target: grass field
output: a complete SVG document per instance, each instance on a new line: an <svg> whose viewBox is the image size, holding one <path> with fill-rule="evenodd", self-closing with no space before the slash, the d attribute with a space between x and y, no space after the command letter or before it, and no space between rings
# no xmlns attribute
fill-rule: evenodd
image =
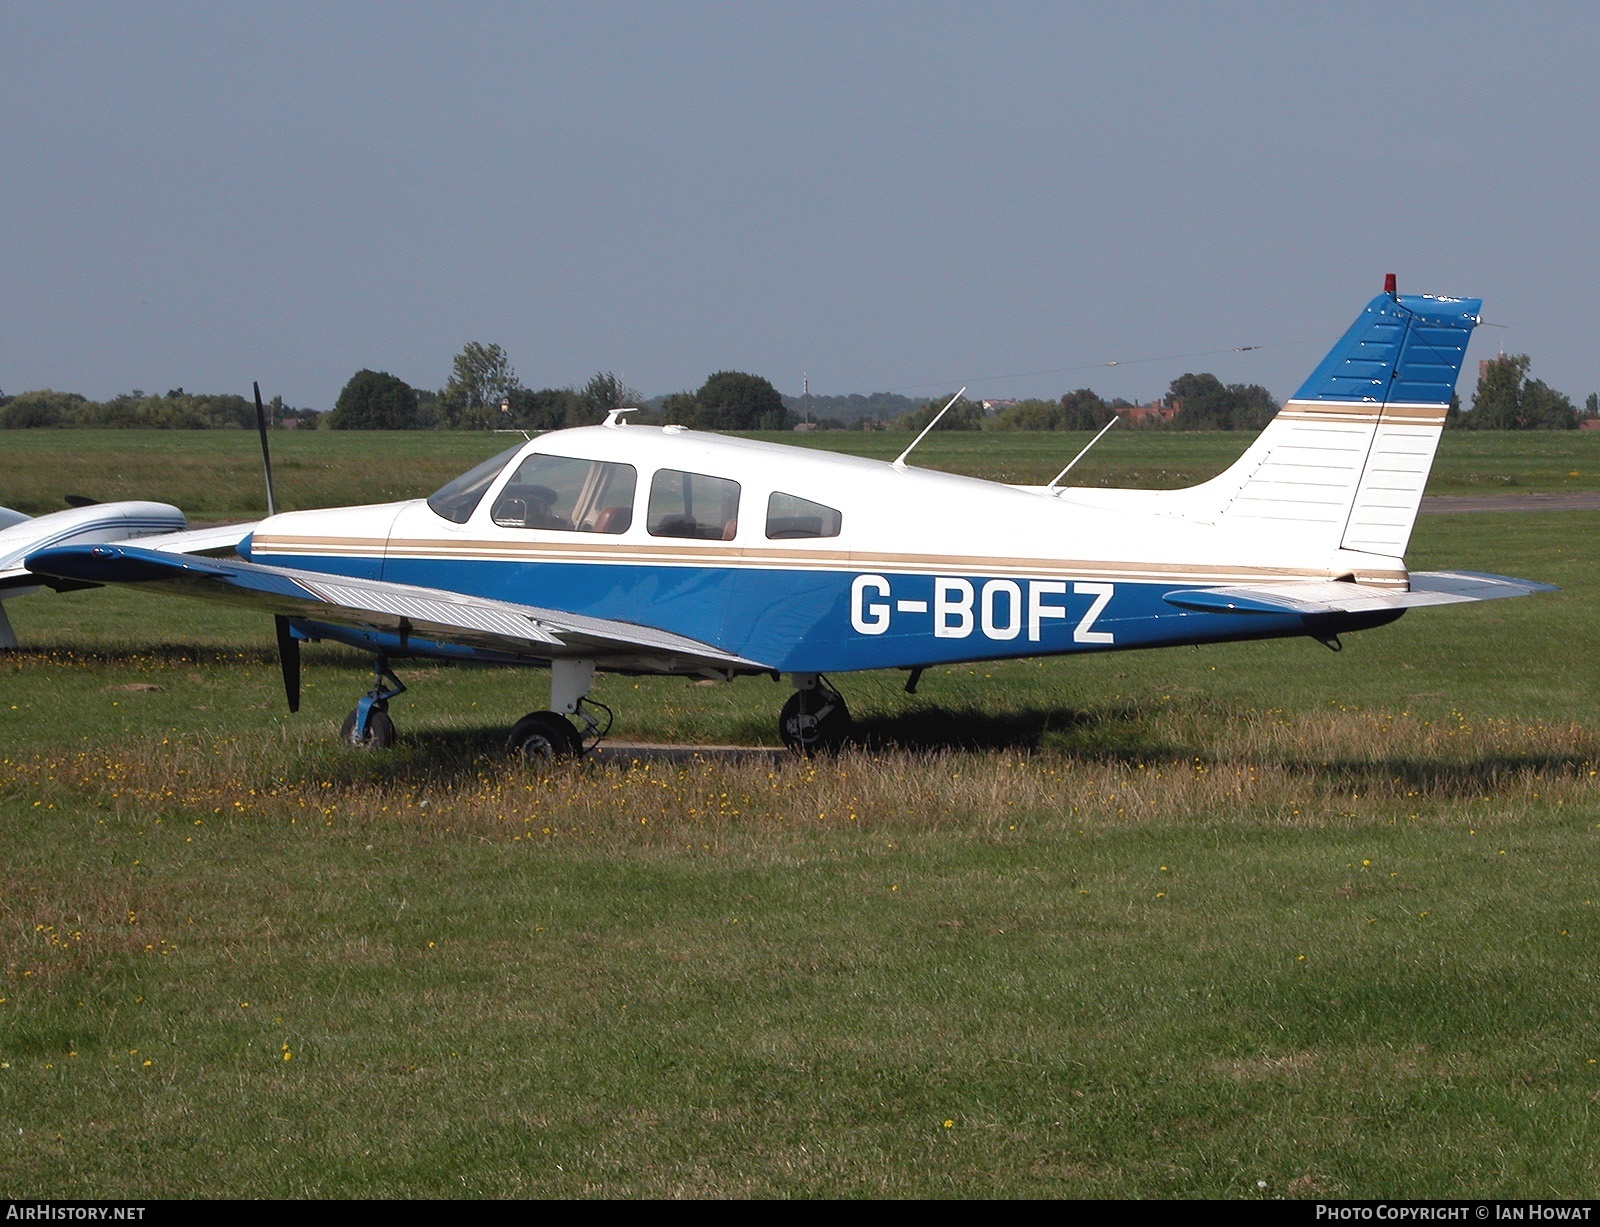
<svg viewBox="0 0 1600 1227"><path fill-rule="evenodd" d="M0 503L32 515L59 509L67 492L103 500L145 498L176 503L195 520L258 518L264 505L258 438L250 431L27 431L8 431L0 439ZM275 484L279 509L290 510L381 501L425 495L518 437L478 432L311 432L273 433ZM1429 487L1430 495L1600 490L1600 431L1493 433L1453 431L1445 433ZM1109 433L1072 472L1073 484L1173 488L1205 480L1234 461L1254 437L1245 433L1183 433L1118 429ZM917 464L1015 483L1047 483L1093 436L1079 433L935 432L915 452ZM839 431L756 435L770 440L892 459L912 441L910 433Z"/></svg>
<svg viewBox="0 0 1600 1227"><path fill-rule="evenodd" d="M1600 748L1593 542L1600 512L1425 516L1409 561L1525 575L1563 586L1546 597L1413 613L1332 653L1306 640L929 671L914 698L893 674L841 678L868 745L834 762L640 760L529 774L498 751L508 723L544 700L540 675L468 668L405 668L398 750L379 757L341 750L332 733L367 677L353 653L308 649L304 710L284 715L268 622L123 591L41 596L7 606L25 647L0 668L0 1136L0 1187L9 1196L1592 1196L1600 1083ZM251 514L257 486L249 436L14 433L0 457L0 503L46 510L62 492L167 497L203 518ZM276 460L285 504L332 503L351 472L364 499L426 491L496 446L481 436L287 436ZM621 740L773 745L781 687L602 678ZM1433 492L1600 489L1600 441L1592 436L1447 436ZM1245 439L1113 433L1090 481L1217 470ZM1048 479L1082 441L985 434L932 440L927 462L1021 480ZM849 435L891 456L904 441Z"/></svg>

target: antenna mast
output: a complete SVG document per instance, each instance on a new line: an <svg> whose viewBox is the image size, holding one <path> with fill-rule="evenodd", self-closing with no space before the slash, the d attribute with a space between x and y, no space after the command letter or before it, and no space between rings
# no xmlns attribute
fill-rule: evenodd
<svg viewBox="0 0 1600 1227"><path fill-rule="evenodd" d="M912 451L937 424L948 410L960 399L966 390L964 385L918 435L906 449L892 463L894 467L902 469L906 468L905 461Z"/></svg>
<svg viewBox="0 0 1600 1227"><path fill-rule="evenodd" d="M1120 416L1114 413L1111 419L1052 481L1046 488L1047 491L1055 491L1059 497L1058 484L1066 475L1099 441L1105 434L1121 420Z"/></svg>

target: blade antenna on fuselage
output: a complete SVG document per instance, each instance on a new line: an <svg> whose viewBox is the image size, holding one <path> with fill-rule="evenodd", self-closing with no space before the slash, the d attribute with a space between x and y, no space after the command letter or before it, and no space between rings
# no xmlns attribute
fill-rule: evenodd
<svg viewBox="0 0 1600 1227"><path fill-rule="evenodd" d="M893 467L904 468L906 458L928 433L934 428L944 415L962 396L966 390L964 385L918 435L906 449L892 462Z"/></svg>
<svg viewBox="0 0 1600 1227"><path fill-rule="evenodd" d="M266 417L258 382L254 382L253 386L257 420L263 458L265 478L267 510L269 516L275 515L275 506Z"/></svg>
<svg viewBox="0 0 1600 1227"><path fill-rule="evenodd" d="M1046 488L1047 491L1054 491L1059 496L1058 484L1066 475L1099 441L1107 432L1121 420L1120 415L1115 415L1106 423L1094 437L1052 481Z"/></svg>

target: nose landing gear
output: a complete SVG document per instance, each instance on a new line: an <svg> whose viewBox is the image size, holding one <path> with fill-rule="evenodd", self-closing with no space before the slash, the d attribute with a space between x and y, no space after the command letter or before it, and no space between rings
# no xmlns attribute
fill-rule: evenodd
<svg viewBox="0 0 1600 1227"><path fill-rule="evenodd" d="M396 737L395 727L387 712L388 700L405 692L406 688L389 668L386 657L378 656L374 662L374 685L358 702L342 723L339 739L346 744L363 748L386 749L392 746Z"/></svg>

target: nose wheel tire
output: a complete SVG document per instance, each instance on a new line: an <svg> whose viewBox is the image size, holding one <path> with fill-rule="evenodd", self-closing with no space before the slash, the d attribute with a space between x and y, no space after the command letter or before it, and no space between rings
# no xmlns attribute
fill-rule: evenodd
<svg viewBox="0 0 1600 1227"><path fill-rule="evenodd" d="M369 713L364 734L357 736L356 729L358 718L358 710L352 710L343 721L340 732L340 740L347 745L373 749L388 749L394 744L396 737L395 725L385 711L374 710Z"/></svg>
<svg viewBox="0 0 1600 1227"><path fill-rule="evenodd" d="M340 741L349 746L382 750L390 748L396 740L395 726L387 713L387 702L405 692L406 688L389 668L386 657L380 654L374 658L374 684L343 721L340 732ZM280 648L287 637L280 632ZM363 711L367 716L362 720Z"/></svg>
<svg viewBox="0 0 1600 1227"><path fill-rule="evenodd" d="M803 756L836 752L844 746L851 732L852 721L843 697L830 688L819 686L811 690L796 690L783 706L779 719L779 733L784 745L792 751Z"/></svg>
<svg viewBox="0 0 1600 1227"><path fill-rule="evenodd" d="M513 728L508 739L508 747L511 752L530 762L551 762L575 757L582 753L582 740L569 720L557 713L548 710L526 714Z"/></svg>

